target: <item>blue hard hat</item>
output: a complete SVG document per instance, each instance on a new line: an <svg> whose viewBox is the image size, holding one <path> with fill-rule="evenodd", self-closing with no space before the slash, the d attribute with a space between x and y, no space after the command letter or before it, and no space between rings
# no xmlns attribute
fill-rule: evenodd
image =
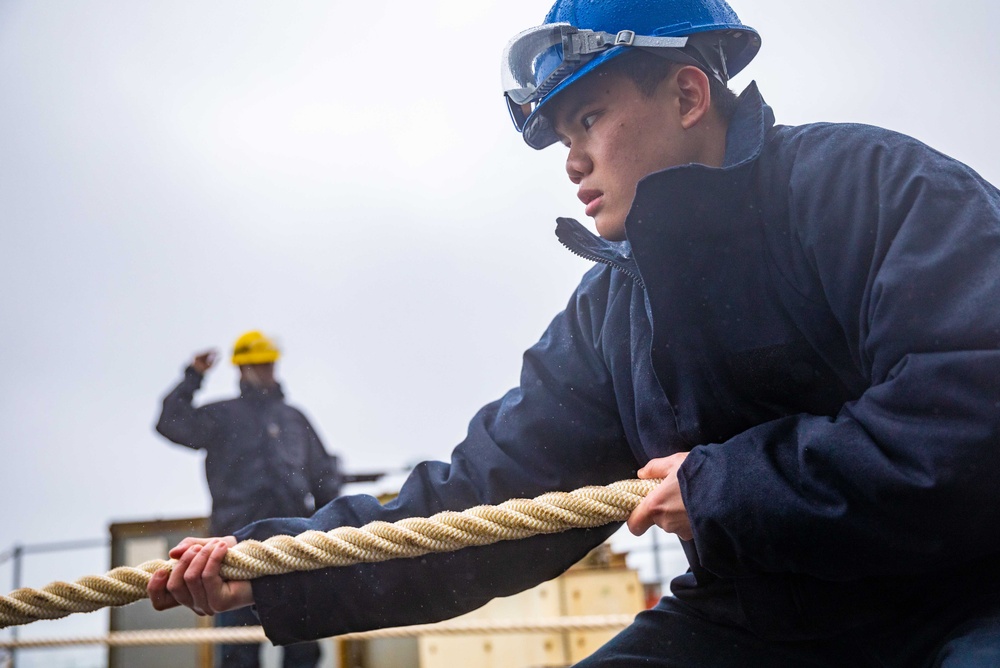
<svg viewBox="0 0 1000 668"><path fill-rule="evenodd" d="M614 34L631 33L635 35L662 37L680 37L711 33L713 38L718 37L718 48L724 57L722 68L725 80L741 71L753 59L760 47L760 37L755 30L743 24L737 15L724 0L557 0L544 19L544 24L568 24L577 29ZM538 112L543 106L580 78L614 58L624 54L630 47L626 45L608 48L589 59L544 94L524 120L522 131L526 142L534 148L544 148L557 140L549 124ZM546 58L559 57L561 51L557 46L552 52L537 55L536 67Z"/></svg>

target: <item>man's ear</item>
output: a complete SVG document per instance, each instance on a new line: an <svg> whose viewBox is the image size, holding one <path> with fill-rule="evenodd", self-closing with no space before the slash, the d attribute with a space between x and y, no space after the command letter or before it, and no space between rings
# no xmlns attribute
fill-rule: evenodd
<svg viewBox="0 0 1000 668"><path fill-rule="evenodd" d="M710 84L707 75L697 67L687 65L678 69L675 76L679 96L681 119L681 124L684 129L690 129L699 123L708 113L711 107L711 101Z"/></svg>

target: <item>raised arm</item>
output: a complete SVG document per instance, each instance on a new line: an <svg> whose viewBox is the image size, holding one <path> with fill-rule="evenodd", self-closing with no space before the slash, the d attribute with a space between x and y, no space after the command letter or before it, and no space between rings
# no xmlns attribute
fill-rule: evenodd
<svg viewBox="0 0 1000 668"><path fill-rule="evenodd" d="M206 351L195 356L191 364L185 370L183 380L165 396L162 403L162 410L155 427L159 433L175 443L196 449L207 448L213 440L215 429L214 421L208 411L193 406L194 393L200 388L205 373L212 367L215 357L214 351Z"/></svg>

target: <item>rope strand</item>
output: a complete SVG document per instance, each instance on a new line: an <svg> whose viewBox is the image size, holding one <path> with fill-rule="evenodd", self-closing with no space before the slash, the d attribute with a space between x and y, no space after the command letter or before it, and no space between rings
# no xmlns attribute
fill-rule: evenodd
<svg viewBox="0 0 1000 668"><path fill-rule="evenodd" d="M578 632L617 630L628 626L635 617L630 614L595 616L577 616L553 618L536 618L512 620L454 620L435 623L348 633L336 637L343 641L350 641L427 636L456 636L474 634ZM0 640L0 649L38 648L89 645L102 645L113 647L156 646L196 644L245 643L256 643L268 641L261 626L235 627L117 631L101 636L84 636L53 638L33 638L13 640Z"/></svg>
<svg viewBox="0 0 1000 668"><path fill-rule="evenodd" d="M563 531L574 528L591 528L625 520L642 500L660 481L632 479L601 486L585 487L569 492L549 492L533 499L512 499L496 506L477 506L462 512L444 511L427 518L411 518L392 523L376 521L359 528L339 527L328 532L308 531L294 537L279 534L264 541L246 540L228 549L220 572L225 580L249 580L264 576L412 557ZM101 576L86 576L73 583L56 581L40 589L22 588L0 598L0 629L44 619L57 619L74 613L89 612L110 606L121 606L147 597L146 588L154 572L171 569L174 561L152 560L135 567L118 567Z"/></svg>

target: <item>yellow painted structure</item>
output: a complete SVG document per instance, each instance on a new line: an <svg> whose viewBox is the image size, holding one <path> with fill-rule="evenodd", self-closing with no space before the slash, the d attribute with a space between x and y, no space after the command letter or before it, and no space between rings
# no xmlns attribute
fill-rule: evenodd
<svg viewBox="0 0 1000 668"><path fill-rule="evenodd" d="M588 656L614 635L614 631L554 632L442 635L427 634L417 639L341 643L341 665L356 668L452 668L456 666L475 666L479 668L558 668L571 665ZM496 599L479 609L456 619L472 621L549 619L571 616L624 614L636 614L644 609L644 590L636 572L625 565L624 555L614 555L606 543L560 577L513 596Z"/></svg>

